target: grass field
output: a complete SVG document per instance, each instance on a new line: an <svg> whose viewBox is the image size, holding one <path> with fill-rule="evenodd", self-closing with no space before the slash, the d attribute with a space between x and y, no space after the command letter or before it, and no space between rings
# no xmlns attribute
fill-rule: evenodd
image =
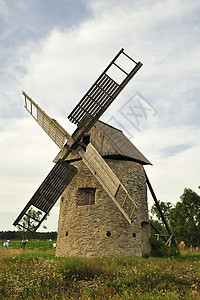
<svg viewBox="0 0 200 300"><path fill-rule="evenodd" d="M48 249L49 249L53 248L53 244L57 242L56 241L44 240L28 240L27 242L26 240L25 248L28 249L35 249L35 248L43 250ZM10 240L9 243L9 248L21 248L23 247L23 243L22 240ZM3 247L3 242L4 244L5 240L0 240L0 247Z"/></svg>
<svg viewBox="0 0 200 300"><path fill-rule="evenodd" d="M200 254L185 254L178 257L169 259L125 257L109 258L55 258L55 248L47 251L35 250L3 248L0 248L0 299L81 299L85 300L94 299L193 299L200 299Z"/></svg>

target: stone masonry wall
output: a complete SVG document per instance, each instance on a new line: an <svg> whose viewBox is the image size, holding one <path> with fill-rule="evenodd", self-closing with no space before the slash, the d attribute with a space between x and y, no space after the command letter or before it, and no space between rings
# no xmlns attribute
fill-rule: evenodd
<svg viewBox="0 0 200 300"><path fill-rule="evenodd" d="M134 255L141 256L150 252L150 228L148 216L147 195L144 171L141 164L131 161L114 160L108 159L106 161L121 181L136 202L138 207L134 213L133 223L130 225L115 204L92 174L81 160L71 163L78 169L78 173L73 179L62 195L60 203L60 213L58 227L58 232L56 256L116 256L120 255L129 256ZM84 205L78 206L76 201L79 194L79 188L95 188L95 204L91 205Z"/></svg>

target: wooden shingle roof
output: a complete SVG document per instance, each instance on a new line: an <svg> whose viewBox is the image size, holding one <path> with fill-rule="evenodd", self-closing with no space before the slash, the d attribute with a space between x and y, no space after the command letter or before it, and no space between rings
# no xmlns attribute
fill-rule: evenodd
<svg viewBox="0 0 200 300"><path fill-rule="evenodd" d="M131 142L123 133L122 131L105 123L101 121L97 121L91 129L83 138L83 142L85 143L84 138L85 136L89 136L89 142L92 144L102 157L107 158L121 159L128 160L133 160L140 163L144 165L151 164L147 159ZM68 156L66 159L68 161L72 161L81 159L77 151L74 149ZM53 160L57 161L59 155Z"/></svg>
<svg viewBox="0 0 200 300"><path fill-rule="evenodd" d="M107 140L113 147L115 149L115 153L113 153L113 155L117 155L131 159L132 159L139 162L143 164L151 164L148 160L131 142L123 133L122 131L105 123L101 121L97 121L95 125L94 126L105 136Z"/></svg>

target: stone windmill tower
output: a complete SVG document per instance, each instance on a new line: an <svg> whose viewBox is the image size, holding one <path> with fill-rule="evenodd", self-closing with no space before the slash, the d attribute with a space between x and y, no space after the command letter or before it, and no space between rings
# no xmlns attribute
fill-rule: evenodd
<svg viewBox="0 0 200 300"><path fill-rule="evenodd" d="M142 64L133 60L121 49L108 66L69 115L68 119L77 125L75 132L71 135L55 120L50 118L24 91L25 107L32 116L61 149L54 161L55 165L13 224L24 227L22 221L24 215L29 215L30 207L37 208L41 215L36 219L31 216L33 226L36 231L60 196L61 197L60 215L58 229L57 256L78 255L86 256L97 255L103 256L124 255L142 255L150 252L150 226L148 216L147 202L146 181L143 165L150 163L135 146L125 137L121 131L97 120L100 117L140 68Z"/></svg>
<svg viewBox="0 0 200 300"><path fill-rule="evenodd" d="M77 151L72 151L67 158L68 163L76 167L78 172L61 196L56 256L110 256L125 255L129 256L134 255L140 256L150 253L150 224L148 216L146 180L143 165L150 163L142 154L126 137L123 132L98 120L90 131L84 135L82 141L86 144L91 143L103 158L125 187L134 200L137 206L136 210L130 212L132 221L130 225L124 216L95 177L84 163ZM126 204L126 195L119 195L122 206Z"/></svg>

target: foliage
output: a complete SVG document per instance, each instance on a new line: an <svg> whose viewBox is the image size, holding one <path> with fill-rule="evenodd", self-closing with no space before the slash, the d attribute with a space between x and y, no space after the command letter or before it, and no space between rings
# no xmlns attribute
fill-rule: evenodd
<svg viewBox="0 0 200 300"><path fill-rule="evenodd" d="M157 220L152 220L151 218L151 224L152 224L163 234L167 234L167 231L163 224L162 222L161 224L161 222ZM153 234L158 232L156 231L152 228L152 232Z"/></svg>
<svg viewBox="0 0 200 300"><path fill-rule="evenodd" d="M172 257L180 255L180 253L176 248L174 245L169 246L164 243L161 239L157 240L155 236L156 235L152 235L151 240L151 256L156 257Z"/></svg>
<svg viewBox="0 0 200 300"><path fill-rule="evenodd" d="M56 240L57 238L57 233L56 231L50 232L40 232L36 231L38 232L30 232L29 235L29 239L42 240L49 239ZM21 232L17 231L0 231L0 240L21 240Z"/></svg>
<svg viewBox="0 0 200 300"><path fill-rule="evenodd" d="M168 232L163 222L160 214L157 208L156 204L153 204L151 208L151 221L162 234L168 234ZM162 201L158 200L158 203L163 214L165 218L167 223L168 223L168 227L170 224L170 216L171 210L173 207L173 205L169 202L166 203ZM157 233L156 231L155 233ZM153 231L154 233L154 230Z"/></svg>
<svg viewBox="0 0 200 300"><path fill-rule="evenodd" d="M188 246L198 247L200 242L200 196L196 193L190 189L186 188L183 194L180 198L181 201L178 201L174 207L170 202L165 203L160 201L159 200L159 204L164 215L169 225L172 232L175 236L178 242L183 241ZM153 217L157 219L156 222L157 223L156 227L160 228L163 233L167 233L161 221L156 205L154 204L151 210Z"/></svg>
<svg viewBox="0 0 200 300"><path fill-rule="evenodd" d="M162 212L167 222L169 222L170 216L171 211L173 207L173 204L169 203L171 202L166 202L160 201L158 200L159 205ZM161 217L156 206L156 204L153 204L151 210L151 214L155 216L160 222L162 221Z"/></svg>
<svg viewBox="0 0 200 300"><path fill-rule="evenodd" d="M200 196L196 193L190 189L185 189L183 194L181 197L181 201L176 204L175 208L172 209L170 215L170 223L177 240L180 241L184 241L186 245L195 247L200 246Z"/></svg>
<svg viewBox="0 0 200 300"><path fill-rule="evenodd" d="M199 299L200 295L200 254L197 260L186 260L180 261L175 258L171 259L126 257L106 258L55 258L51 253L33 252L22 249L15 254L12 250L8 255L9 249L2 249L0 255L0 299L60 299L78 299L82 300L95 299L115 299L113 300L126 299ZM6 258L3 254L6 253Z"/></svg>
<svg viewBox="0 0 200 300"><path fill-rule="evenodd" d="M30 232L33 232L38 224L38 223L43 217L43 212L39 210L37 210L32 207L31 206L27 213L23 216L20 222L20 224L23 226L19 226L17 227L18 229L22 234L23 239L25 240L28 238L30 238ZM47 229L46 226L43 226L44 229ZM45 221L47 218L46 216Z"/></svg>
<svg viewBox="0 0 200 300"><path fill-rule="evenodd" d="M27 214L24 215L20 223L23 227L18 226L18 229L23 232L24 232L24 238L26 237L27 239L27 233L31 231L34 231L36 224L37 226L37 221L34 220L40 220L42 215L42 212L38 210L38 211L31 207L28 211Z"/></svg>

